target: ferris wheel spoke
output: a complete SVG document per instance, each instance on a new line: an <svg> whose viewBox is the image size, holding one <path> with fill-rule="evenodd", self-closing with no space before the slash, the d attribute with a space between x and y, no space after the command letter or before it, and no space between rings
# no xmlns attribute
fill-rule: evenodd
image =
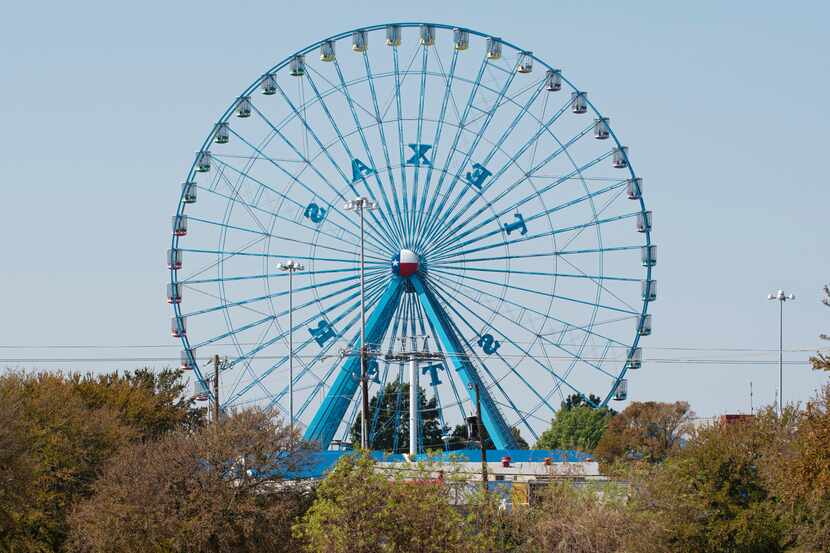
<svg viewBox="0 0 830 553"><path fill-rule="evenodd" d="M355 195L359 195L353 183L340 166L332 157L328 149L321 141L308 122L289 98L283 89L277 84L277 89L303 126L309 132L323 155L327 159L349 188ZM272 123L270 119L254 106L254 110L283 140L306 164L335 194L344 203L347 198L340 192L333 185L313 163L297 149L295 145ZM375 214L371 214L372 219L377 227L370 227L368 234L374 233L374 228L382 228ZM387 242L394 250L393 244L389 243L387 235L379 239ZM250 147L254 147L248 143Z"/></svg>
<svg viewBox="0 0 830 553"><path fill-rule="evenodd" d="M527 224L544 217L573 206L578 206L610 192L621 191L625 186L628 180L623 180L618 182L552 207L532 215L526 217L522 217L522 221L527 229ZM469 229L463 233L455 236L441 244L435 246L435 255L439 255L447 251L450 245L453 249L462 248L466 246L499 234L503 231L504 227L500 227L473 238L460 242L459 241L469 235L483 227L486 223L482 223Z"/></svg>
<svg viewBox="0 0 830 553"><path fill-rule="evenodd" d="M453 55L448 74L444 74L439 51L433 46L435 53L435 58L441 69L445 84L445 89L441 105L440 113L437 119L435 133L432 144L432 159L436 160L448 107L449 101L452 96L452 86L458 58L458 51L454 50ZM419 243L423 223L426 218L425 212L426 206L426 202L431 186L432 177L434 170L434 162L431 162L428 167L419 209L417 210L418 216L414 228L415 235L419 237ZM431 212L435 204L436 196L432 196L429 209ZM421 244L416 243L416 249Z"/></svg>
<svg viewBox="0 0 830 553"><path fill-rule="evenodd" d="M232 302L224 302L221 304L181 314L184 317L193 317L231 308L253 304L283 296L287 296L289 292L286 290L282 291ZM359 276L353 275L332 280L319 284L311 285L295 289L294 293L300 293L305 291L318 290L325 287L358 280ZM340 294L355 288L360 284L356 284L340 290ZM308 304L297 306L297 309L313 304L317 300L311 300Z"/></svg>
<svg viewBox="0 0 830 553"><path fill-rule="evenodd" d="M496 99L491 109L487 110L486 117L484 121L477 131L472 144L465 154L462 160L453 176L446 194L447 198L451 196L454 189L468 165L480 142L487 130L499 106L499 102L504 98L517 73L514 66L514 71L510 72L509 76L499 91ZM432 220L433 222L432 226L442 220L442 212L445 220L455 206L455 203L444 212L444 204L443 201ZM483 183L483 180L474 185L466 179L465 182L468 186L463 186L462 191L470 186L481 187ZM428 227L425 232L428 237L432 230ZM461 127L469 126L470 123L466 121ZM448 162L445 166L445 170L449 170L450 166ZM485 163L479 163L479 167L485 167Z"/></svg>
<svg viewBox="0 0 830 553"><path fill-rule="evenodd" d="M474 317L486 327L490 327L490 323L468 305L454 296L453 292L443 285L430 278L429 283L442 292L441 296L451 309L461 317L457 310L450 305L453 301ZM513 324L519 327L530 335L538 336L535 331L524 326L511 319L499 311L478 303L475 298L462 292L454 291L468 299L472 300L476 306L486 310L509 323ZM567 384L566 380L555 371L537 361L534 356L535 363L539 365L556 380ZM532 357L529 351L519 346L517 342L505 336L505 339L526 355ZM480 330L470 324L464 319L465 323L474 335L478 335ZM566 350L551 342L551 345L558 347L573 358L580 358L577 354ZM497 351L493 353L501 358L501 354ZM491 294L486 294L494 298L498 297Z"/></svg>
<svg viewBox="0 0 830 553"><path fill-rule="evenodd" d="M344 258L314 257L298 255L291 253L270 253L248 252L241 250L200 249L193 248L175 248L185 253L226 256L222 261L235 256L244 256L270 258L283 260L290 258L301 260L335 262L357 265L358 261L353 257ZM367 260L366 265L388 265L388 261L375 261Z"/></svg>
<svg viewBox="0 0 830 553"><path fill-rule="evenodd" d="M502 256L470 258L462 259L449 259L442 261L441 265L452 264L462 264L470 262L487 262L503 260L524 259L550 257L556 257L574 255L603 253L639 250L643 247L640 245L631 245L627 246L596 248L573 250L561 250L551 251L529 254L519 254Z"/></svg>
<svg viewBox="0 0 830 553"><path fill-rule="evenodd" d="M398 49L393 47L392 51L393 55L394 79L395 83L394 90L394 102L396 110L396 128L398 132L399 160L401 184L401 198L402 212L398 213L402 225L404 225L404 246L409 248L408 235L406 231L405 221L408 221L408 191L404 151L404 145L405 141L402 123L402 110L400 90L401 88L401 80L399 64ZM416 56L413 56L413 63Z"/></svg>
<svg viewBox="0 0 830 553"><path fill-rule="evenodd" d="M370 167L376 167L368 142L354 106L354 101L345 83L339 63L335 58L334 65L342 86L341 90L347 100L356 128L359 133ZM321 105L349 160L357 159L346 142L344 136L327 106L321 97L315 83L308 73L306 77L320 100ZM399 229L392 224L386 217L385 211L381 210L380 215L387 233L387 243L394 243L395 239L400 240ZM389 208L389 202L382 182L378 176L378 172L374 170L374 175L377 186L385 205ZM364 176L363 183L373 200L377 200L376 194L369 185L369 181Z"/></svg>
<svg viewBox="0 0 830 553"><path fill-rule="evenodd" d="M213 194L243 206L252 216L256 221L261 230L266 233L268 232L266 228L252 212L255 211L263 215L267 215L295 226L326 237L338 242L342 241L342 235L339 236L307 224L303 224L292 218L259 207L249 203L244 200L237 194L237 198L231 197L214 190L208 190ZM380 256L384 250L384 246L378 243L373 236L369 236L366 244L370 251ZM357 241L360 237L338 225L334 225L353 236ZM302 209L306 206L299 206Z"/></svg>
<svg viewBox="0 0 830 553"><path fill-rule="evenodd" d="M509 161L498 170L495 175L491 176L486 188L482 187L483 190L488 189L492 184L497 182L504 172L520 158L528 148L538 143L538 140L546 130L550 133L549 129L568 108L570 101L555 112L547 122L538 121L540 127L525 144L520 147L517 152L509 156ZM511 188L520 185L524 178L513 185ZM467 205L459 216L459 217L470 208ZM471 204L476 200L476 195L467 203ZM498 196L496 200L490 200L491 204L498 200ZM479 209L483 212L487 208L484 207ZM527 174L531 171L523 172L523 174ZM501 194L506 195L507 191Z"/></svg>
<svg viewBox="0 0 830 553"><path fill-rule="evenodd" d="M478 303L478 299L476 295L485 295L497 301L502 301L518 309L530 312L536 315L559 324L568 332L576 330L623 347L629 347L629 345L594 331L594 327L604 324L595 322L589 327L572 323L513 301L507 298L503 298L480 288L474 287L464 283L454 281L451 285L461 286L469 290L474 294L473 296L466 295L464 296ZM618 317L607 322L615 322L632 319L631 314L624 317ZM528 329L536 336L546 336L551 333L541 333ZM560 343L544 340L558 348L562 345L560 339ZM562 350L569 355L574 356L573 352ZM442 283L440 277L437 282ZM445 289L448 285L444 283ZM517 317L520 320L522 316Z"/></svg>
<svg viewBox="0 0 830 553"><path fill-rule="evenodd" d="M439 176L438 182L434 193L436 198L442 197L443 184L447 176L449 168L456 152L476 96L481 85L481 80L488 65L488 59L484 57L481 64L475 81L471 81L471 90L468 96L464 110L456 128L452 144L449 149ZM430 228L433 220L437 218L442 209L443 202L438 202L437 210L428 216L424 228L426 233ZM438 163L437 152L433 153L433 165Z"/></svg>
<svg viewBox="0 0 830 553"><path fill-rule="evenodd" d="M359 130L364 149L367 155L371 167L375 167L375 162L373 158L355 107L357 103L354 98L349 92L349 87L346 83L338 62L335 58L334 64L340 83L339 91L344 95L351 111L355 126ZM350 159L355 159L342 133L330 111L321 98L321 101L327 116L340 142ZM387 220L385 213L381 212L381 216L392 234L387 236L387 241L392 243L401 241L402 231L394 224L394 220ZM391 212L388 196L381 180L375 171L375 179L386 209ZM311 85L318 96L317 88L311 76L307 75ZM374 200L375 196L370 189L366 181L366 188ZM394 184L391 189L394 193Z"/></svg>
<svg viewBox="0 0 830 553"><path fill-rule="evenodd" d="M260 180L241 170L214 157L222 166L235 172L241 177L246 179L271 192L282 199L283 201L287 201L302 211L307 207L301 204L286 194L280 193ZM359 235L354 231L348 229L327 217L327 222L341 231L352 236L355 240L359 240ZM339 215L355 227L357 227L357 223L351 218L347 217L338 209L332 209L332 204L329 200L325 200L329 213L333 212ZM311 194L315 196L320 196L319 192L313 190L306 184L288 172L288 176L296 183ZM374 233L370 232L366 238L372 245L380 250L384 249L385 246L380 243ZM298 225L316 231L320 231L311 227L307 227L298 223L291 218L281 217L286 220ZM329 233L323 233L338 240L341 238ZM207 189L210 193L222 195L212 189ZM276 216L278 214L263 210L266 213ZM262 159L268 160L272 160L266 156ZM242 141L247 143L244 138L240 138ZM247 204L254 208L252 204ZM278 165L274 162L274 166ZM285 173L285 169L281 170Z"/></svg>
<svg viewBox="0 0 830 553"><path fill-rule="evenodd" d="M599 289L606 292L623 305L633 311L637 311L637 309L609 288L601 281L609 279L602 279L593 277L586 274L577 266L565 257L561 260L580 272L586 278L588 278L597 285ZM642 279L630 279L635 282Z"/></svg>
<svg viewBox="0 0 830 553"><path fill-rule="evenodd" d="M422 66L420 84L419 102L416 135L416 147L420 148L422 138L424 118L424 109L426 93L426 83L429 46L424 45L422 49ZM421 163L419 159L415 165L414 170L413 185L411 197L411 213L408 222L408 228L410 229L409 246L413 248L416 238L415 234L417 206Z"/></svg>
<svg viewBox="0 0 830 553"><path fill-rule="evenodd" d="M511 122L492 146L489 153L479 162L482 166L486 167L520 123L523 118L529 113L530 108L544 88L544 79L536 82L508 98L504 98L504 94L500 95L492 111L488 113L483 128L473 146L468 153L464 165L469 161L470 157L478 145L480 139L495 113L501 105L511 102L516 103L516 100L530 90L535 88L534 92L519 109ZM466 206L462 208L461 212L451 218L456 208L472 186L462 186L452 203L444 214L444 223L441 230L445 229L455 221L476 201L477 196L475 193L468 201ZM504 170L501 170L492 178L498 178ZM513 155L514 163L518 164L517 156ZM506 86L510 86L511 78ZM514 67L513 75L517 74ZM442 231L435 231L440 235ZM506 88L501 92L506 93Z"/></svg>
<svg viewBox="0 0 830 553"><path fill-rule="evenodd" d="M628 345L598 333L591 328L573 324L529 308L507 299L498 296L462 283L460 285L478 294L483 294L516 307L530 311L545 318L562 324L564 329L569 332L576 330L582 331L588 336L594 336L608 342L625 347L629 347ZM530 335L536 336L541 342L546 343L560 350L572 359L581 361L591 366L589 362L583 359L580 353L570 351L561 344L549 339L545 334L540 334L537 330L531 329L497 311L485 305L480 306L508 322L519 327ZM476 297L457 291L463 297L472 301L474 305L481 305ZM591 367L610 377L615 377L607 373L599 367ZM466 309L470 310L462 301L457 303L464 305ZM563 380L566 377L557 377ZM446 286L441 287L446 291ZM447 294L452 298L452 294Z"/></svg>
<svg viewBox="0 0 830 553"><path fill-rule="evenodd" d="M494 198L487 201L485 206L479 208L461 224L451 227L474 203L475 197L470 201L463 211L456 216L451 223L445 226L444 234L436 238L444 244L455 237L456 233L488 208L507 196L525 182L530 181L531 176L540 168L561 155L567 155L568 148L577 142L581 138L590 132L593 126L587 126L564 144L560 143L560 147L534 167L527 171L522 171L523 176L512 184L508 186ZM561 184L571 178L561 178L559 182L545 186L542 190L535 190L506 210L502 210L501 214L489 216L485 221L491 221L509 211L515 209ZM580 167L575 167L574 171L569 173L568 177L580 175L601 161L614 154L612 150L593 159ZM526 151L528 143L515 154L509 160L497 173L500 177L511 165L518 164L518 159ZM487 191L492 184L497 182L494 177L482 192Z"/></svg>
<svg viewBox="0 0 830 553"><path fill-rule="evenodd" d="M392 166L388 144L384 127L384 122L381 116L375 84L375 81L368 56L364 55L364 68L371 95L374 112L372 116L377 122L377 127L379 139L381 143L386 169L386 175L389 180L390 194L393 200L395 209L394 213L398 214L397 218L392 215L392 209L387 199L386 203L386 209L390 212L390 216L396 224L400 238L400 243L403 244L405 231L404 231L400 217L401 208L396 188L394 173Z"/></svg>
<svg viewBox="0 0 830 553"><path fill-rule="evenodd" d="M183 285L191 285L215 283L224 281L225 282L266 279L288 279L288 274L282 271L278 273L269 273L246 275L224 276L219 278L203 279L182 279L176 281ZM358 269L350 268L344 268L342 269L308 270L303 270L303 275L316 275L349 272L354 272Z"/></svg>
<svg viewBox="0 0 830 553"><path fill-rule="evenodd" d="M355 315L340 332L338 336L324 344L319 353L314 358L312 362L307 364L295 377L295 381L299 381L310 372L310 366L324 358L328 355L328 351L338 342L338 337L342 337L358 319L358 315ZM249 383L235 394L235 397L241 397L260 382L269 376L289 359L284 355L279 361L261 373L255 381ZM279 335L258 346L246 354L248 358L287 336L287 330ZM336 303L319 314L325 316L345 305L359 296L358 292ZM332 319L331 326L337 325L350 314L355 312L359 305L359 301L353 303L342 313ZM328 375L318 380L320 381L308 398L313 397L322 384L327 381ZM287 385L281 392L272 398L272 405L288 392ZM299 351L316 341L313 337L303 342L298 350ZM295 326L296 329L316 320L316 316L311 318ZM230 363L234 364L242 360L241 356ZM297 414L298 417L302 415L304 408L303 406ZM372 287L372 298L376 292L376 288ZM367 305L370 297L367 293Z"/></svg>
<svg viewBox="0 0 830 553"><path fill-rule="evenodd" d="M635 217L641 212L636 212L624 214L603 219L599 219L586 223L556 229L549 231L528 235L522 238L504 240L494 243L472 248L455 251L449 251L441 256L430 257L432 262L442 261L448 258L459 257L465 255L507 246L518 243L531 241L539 238L543 238L580 230Z"/></svg>
<svg viewBox="0 0 830 553"><path fill-rule="evenodd" d="M442 268L441 272L455 274L461 276L465 271L482 272L504 274L527 275L531 276L571 278L595 280L605 280L627 282L641 282L641 279L637 278L603 275L590 275L583 273L578 274L540 271L530 271L507 269L498 269L482 267L476 267L464 266L463 268L455 267L447 267L439 264L430 266L430 270L435 270Z"/></svg>
<svg viewBox="0 0 830 553"><path fill-rule="evenodd" d="M484 362L482 358L478 355L452 318L448 318L449 322L455 329L460 338L464 341L469 353L458 352L466 356L472 353L475 357L477 362L485 371L492 383L492 387L496 388L508 402L516 414L520 412L510 396L504 389L500 381ZM478 330L449 302L443 288L428 280L438 298L444 303L469 330L474 335L478 335ZM545 401L531 384L503 356L497 352L493 352L497 357L528 389L541 400ZM488 324L480 316L462 303L458 302L467 311L480 320L484 325ZM522 422L535 437L535 432L523 417ZM559 378L554 371L539 363L545 369L555 378ZM519 345L509 340L515 347Z"/></svg>
<svg viewBox="0 0 830 553"><path fill-rule="evenodd" d="M235 230L255 234L269 238L278 238L284 241L296 243L315 248L327 250L348 255L354 253L347 250L295 238L291 238L284 236L280 236L265 232L258 231L250 228L193 217L189 217L188 220L218 227L229 230ZM388 261L380 257L369 255L365 255L366 259L383 263ZM300 256L293 256L298 258Z"/></svg>
<svg viewBox="0 0 830 553"><path fill-rule="evenodd" d="M592 306L612 311L634 315L638 315L639 312L601 304L557 294L550 293L538 290L510 284L506 283L500 283L496 285L517 291L530 293L542 296L548 298L557 299L583 305ZM490 281L468 275L464 278L485 284L494 285L494 283ZM445 271L439 269L434 269L433 272L441 273ZM455 277L455 274L447 272L449 276Z"/></svg>

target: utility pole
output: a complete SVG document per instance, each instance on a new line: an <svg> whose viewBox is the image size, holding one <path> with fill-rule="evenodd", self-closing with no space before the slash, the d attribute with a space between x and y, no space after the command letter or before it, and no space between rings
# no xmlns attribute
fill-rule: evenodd
<svg viewBox="0 0 830 553"><path fill-rule="evenodd" d="M287 263L279 263L279 269L288 272L289 282L289 356L289 421L290 433L293 441L294 429L294 405L293 382L294 378L293 363L293 359L294 355L293 350L293 276L294 272L303 270L306 268L292 259Z"/></svg>
<svg viewBox="0 0 830 553"><path fill-rule="evenodd" d="M768 295L768 300L775 300L779 301L780 308L779 319L779 387L777 397L779 416L783 415L783 306L786 301L791 301L795 299L795 294L786 294L783 290L779 290Z"/></svg>
<svg viewBox="0 0 830 553"><path fill-rule="evenodd" d="M409 410L409 451L410 457L414 457L419 452L418 435L419 424L418 420L419 398L419 361L437 361L445 359L443 354L430 352L427 346L428 336L413 336L409 337L405 336L401 338L401 351L397 353L391 353L386 356L387 361L409 361L409 382L410 388L409 399L410 403ZM412 349L408 351L406 344L407 338L411 339ZM423 338L423 348L418 350L418 338Z"/></svg>
<svg viewBox="0 0 830 553"><path fill-rule="evenodd" d="M361 449L368 449L368 419L369 409L368 386L368 375L366 359L365 312L365 285L364 210L377 209L377 204L365 197L362 197L349 201L344 204L344 209L348 211L358 211L360 223L360 313L361 320L360 335L360 372L362 399L361 422Z"/></svg>
<svg viewBox="0 0 830 553"><path fill-rule="evenodd" d="M215 425L219 422L219 383L220 361L220 357L217 353L213 358L214 371L213 386L213 421Z"/></svg>
<svg viewBox="0 0 830 553"><path fill-rule="evenodd" d="M485 442L483 434L483 427L481 419L480 392L478 382L474 386L476 401L476 413L477 431L479 439L481 458L482 486L485 494L488 493L488 477Z"/></svg>

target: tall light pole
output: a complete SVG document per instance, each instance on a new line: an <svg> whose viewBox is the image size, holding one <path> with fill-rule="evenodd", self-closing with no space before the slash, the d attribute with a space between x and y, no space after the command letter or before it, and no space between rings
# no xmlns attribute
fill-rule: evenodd
<svg viewBox="0 0 830 553"><path fill-rule="evenodd" d="M795 300L795 294L787 294L782 290L778 290L768 295L768 300L775 300L779 301L780 310L779 313L779 383L778 404L779 416L783 414L783 306L785 302Z"/></svg>
<svg viewBox="0 0 830 553"><path fill-rule="evenodd" d="M365 320L365 275L364 242L364 210L377 209L377 204L364 196L344 203L345 211L357 211L359 215L360 225L360 312L361 319L360 340L360 356L362 404L361 415L361 449L368 449L368 415L369 410L368 387L368 375L366 359Z"/></svg>
<svg viewBox="0 0 830 553"><path fill-rule="evenodd" d="M292 259L286 263L279 263L279 269L288 273L289 283L289 345L289 421L290 433L293 438L294 431L294 408L293 385L293 358L294 354L293 349L293 273L297 271L301 271L306 268Z"/></svg>

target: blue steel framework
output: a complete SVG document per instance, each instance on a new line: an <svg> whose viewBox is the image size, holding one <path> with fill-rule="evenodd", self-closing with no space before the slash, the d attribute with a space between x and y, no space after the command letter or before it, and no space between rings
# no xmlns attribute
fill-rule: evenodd
<svg viewBox="0 0 830 553"><path fill-rule="evenodd" d="M642 200L641 183L609 122L560 71L512 43L473 30L439 24L410 22L366 27L338 34L300 50L269 69L229 105L201 146L188 173L173 222L168 299L173 305L172 333L181 337L183 365L193 368L197 388L207 385L200 363L215 352L230 358L220 383L223 409L253 404L286 410L288 333L296 335L294 394L299 398L295 416L306 437L328 447L336 438L346 439L359 411L359 360L339 353L359 346L358 230L356 219L344 212L343 202L365 194L380 207L367 213L366 260L367 343L381 353L389 352L400 337L426 335L447 361L423 368L428 390L441 408L440 422L448 428L471 413L470 383L481 384L483 420L498 449L515 447L514 426L531 442L548 423L559 401L570 394L601 394L602 402L625 397L627 371L639 367L639 337L650 332L649 302L656 298L650 213ZM370 363L371 393L384 394L386 383L405 381L404 365L379 359ZM294 276L294 329L287 329L287 279L276 265L290 258L305 262L307 270ZM404 248L417 253L419 271L407 279L394 274L393 259ZM390 424L403 425L401 396ZM377 411L370 422L370 438L378 432L381 419Z"/></svg>

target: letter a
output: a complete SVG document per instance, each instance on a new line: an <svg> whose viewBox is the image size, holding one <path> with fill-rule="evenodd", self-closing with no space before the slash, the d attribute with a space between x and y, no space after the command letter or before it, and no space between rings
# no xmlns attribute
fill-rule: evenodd
<svg viewBox="0 0 830 553"><path fill-rule="evenodd" d="M375 170L369 167L360 160L356 158L352 160L352 166L353 178L352 182L356 182L362 179L371 174L375 173Z"/></svg>

